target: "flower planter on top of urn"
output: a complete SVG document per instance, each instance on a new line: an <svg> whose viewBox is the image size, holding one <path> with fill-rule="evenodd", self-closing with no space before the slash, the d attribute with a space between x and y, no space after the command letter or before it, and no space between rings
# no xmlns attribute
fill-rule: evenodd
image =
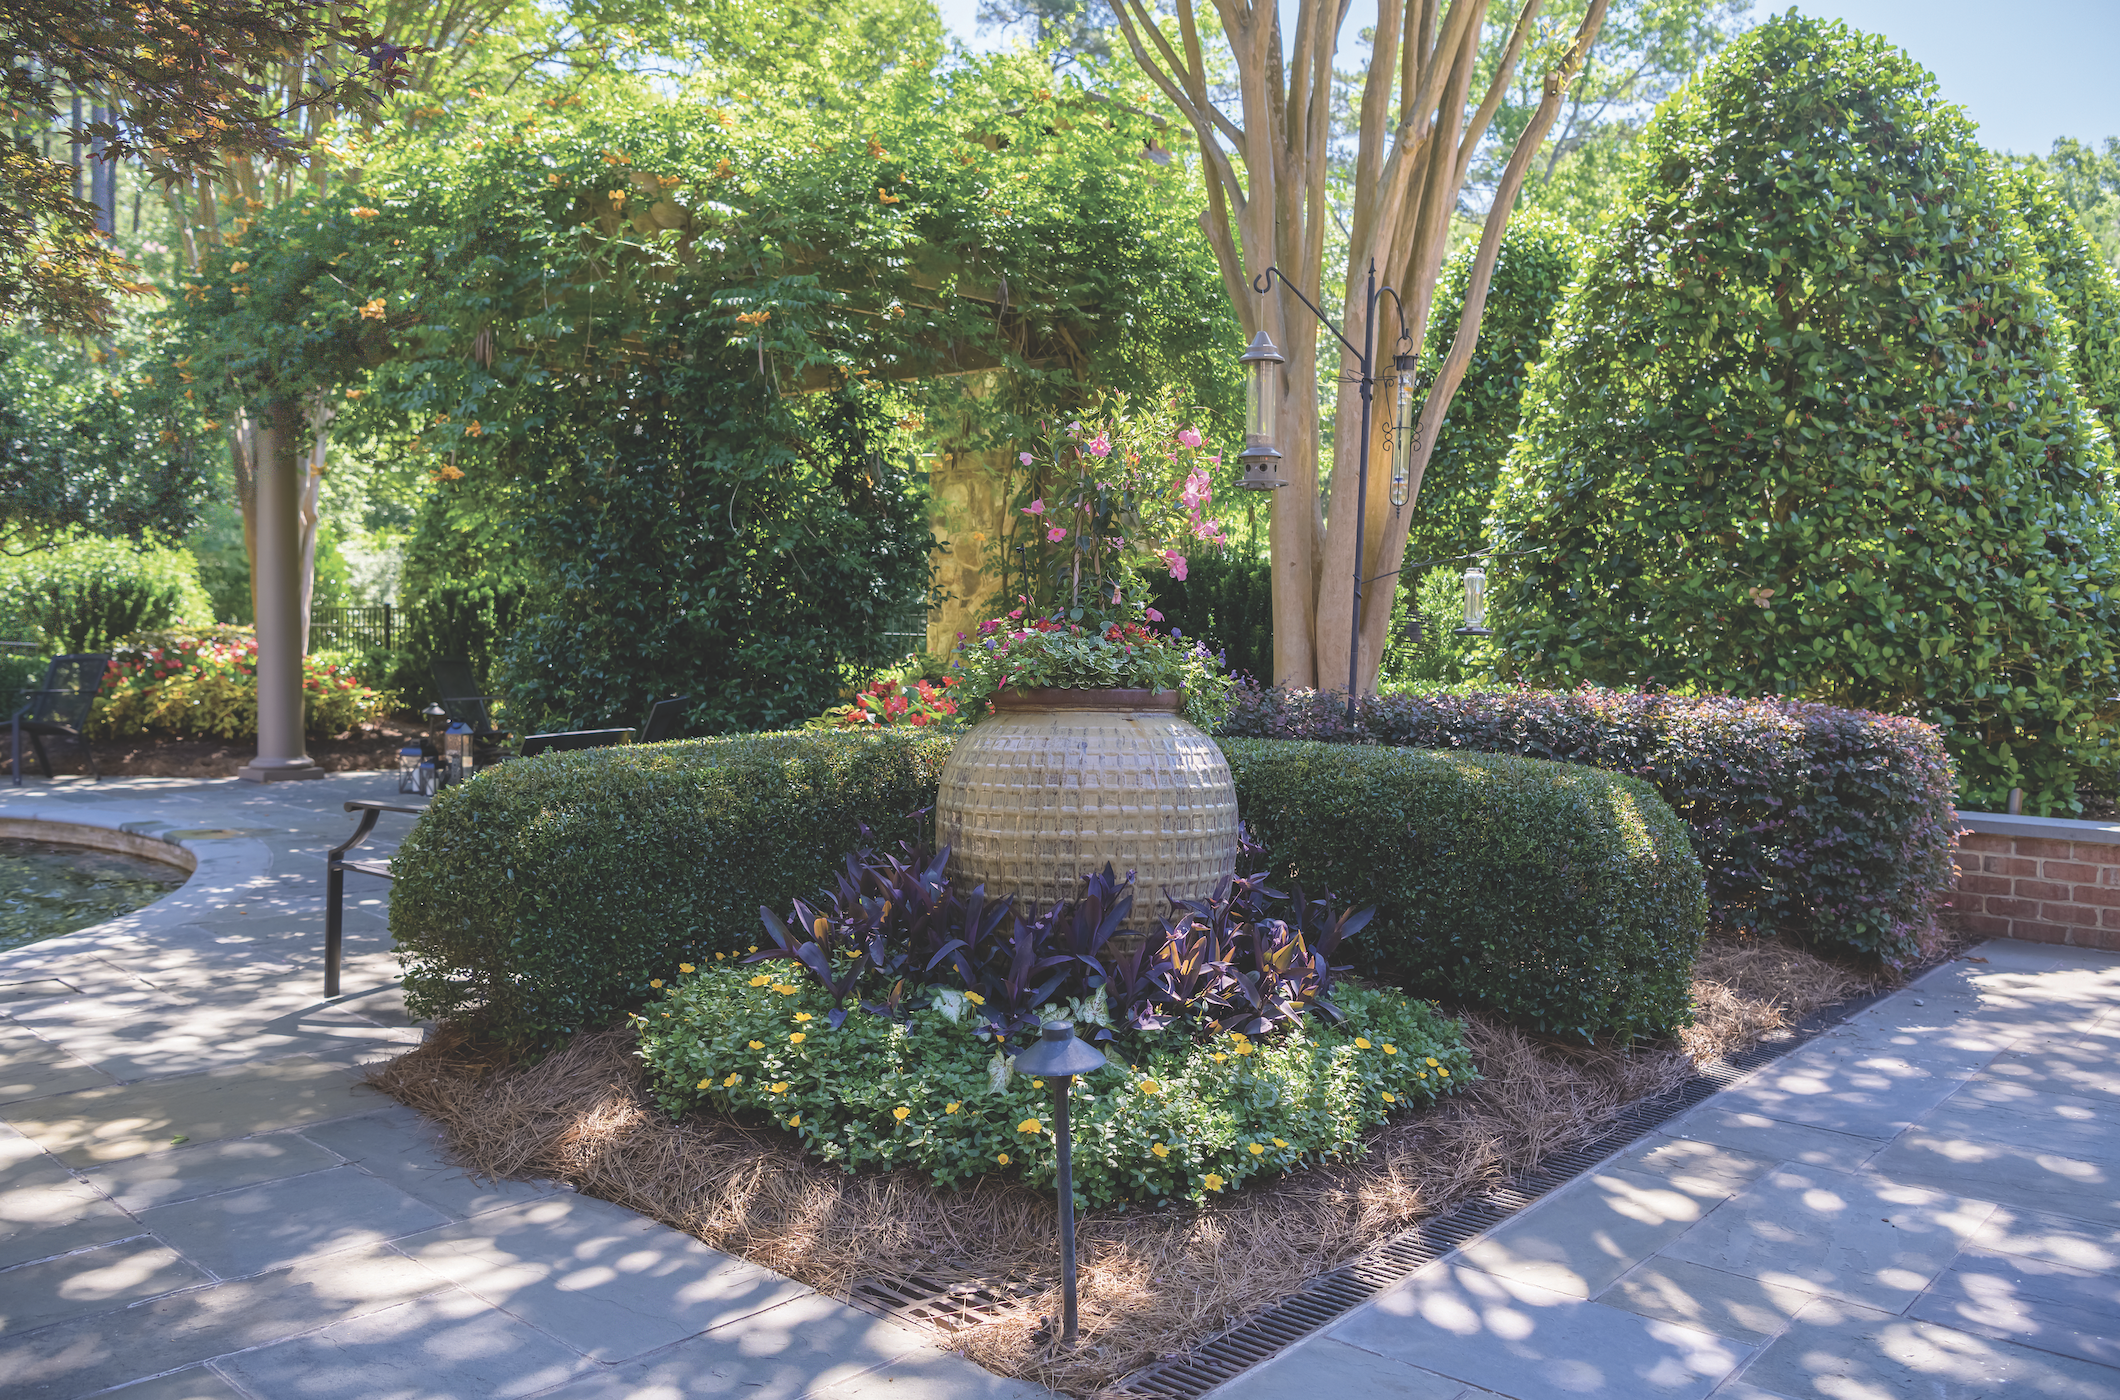
<svg viewBox="0 0 2120 1400"><path fill-rule="evenodd" d="M994 713L959 738L941 775L937 806L938 841L949 846L951 876L965 885L984 883L990 896L1014 894L1024 914L1082 894L1082 877L1110 865L1118 875L1137 873L1133 928L1145 929L1166 910L1165 898L1205 898L1235 867L1238 815L1230 767L1213 739L1182 717L1179 690L1008 688L994 694Z"/></svg>

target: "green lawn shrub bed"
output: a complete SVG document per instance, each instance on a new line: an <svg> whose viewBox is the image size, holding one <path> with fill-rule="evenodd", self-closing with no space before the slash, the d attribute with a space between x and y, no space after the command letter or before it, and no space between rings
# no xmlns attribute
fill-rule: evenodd
<svg viewBox="0 0 2120 1400"><path fill-rule="evenodd" d="M1957 821L1953 767L1936 728L1917 720L1790 700L1679 696L1586 687L1567 692L1518 690L1455 694L1391 694L1364 698L1350 724L1342 698L1307 690L1244 688L1223 735L1522 755L1636 775L1648 782L1683 821L1704 870L1713 920L1722 927L1789 936L1895 963L1912 958L1952 885Z"/></svg>
<svg viewBox="0 0 2120 1400"><path fill-rule="evenodd" d="M1050 1084L1010 1071L1006 1053L962 995L941 987L927 990L896 1019L859 1012L828 1029L830 999L818 986L727 960L678 979L635 1019L657 1099L673 1116L703 1106L796 1133L809 1153L848 1168L913 1169L948 1187L987 1172L1018 1173L1032 1185L1052 1186L1056 1172ZM1397 991L1342 988L1337 997L1345 1025L1310 1016L1267 1039L1188 1025L1119 1033L1104 1046L1108 1066L1076 1081L1070 1101L1075 1183L1083 1205L1179 1198L1201 1200L1254 1178L1361 1153L1364 1135L1391 1114L1418 1107L1475 1075L1456 1023Z"/></svg>

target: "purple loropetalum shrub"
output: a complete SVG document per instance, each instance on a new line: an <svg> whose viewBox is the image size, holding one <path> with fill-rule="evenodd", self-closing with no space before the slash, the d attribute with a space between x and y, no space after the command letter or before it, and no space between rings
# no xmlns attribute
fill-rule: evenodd
<svg viewBox="0 0 2120 1400"><path fill-rule="evenodd" d="M1242 687L1222 735L1517 754L1622 772L1649 781L1685 823L1706 875L1712 918L1724 928L1787 934L1902 964L1915 955L1952 883L1957 826L1954 771L1937 729L1917 720L1778 698L1696 697L1592 688L1366 696L1348 720L1344 698L1306 690Z"/></svg>

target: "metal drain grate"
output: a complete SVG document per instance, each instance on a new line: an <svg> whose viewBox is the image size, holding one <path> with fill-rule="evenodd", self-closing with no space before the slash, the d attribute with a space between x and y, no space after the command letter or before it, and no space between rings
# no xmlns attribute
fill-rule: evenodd
<svg viewBox="0 0 2120 1400"><path fill-rule="evenodd" d="M1043 1293L1046 1283L1000 1280L968 1274L938 1272L893 1278L863 1278L851 1287L849 1301L872 1311L949 1334L1007 1316L1021 1299Z"/></svg>
<svg viewBox="0 0 2120 1400"><path fill-rule="evenodd" d="M1676 1088L1630 1105L1595 1139L1547 1158L1539 1167L1512 1183L1439 1213L1185 1354L1139 1370L1121 1381L1117 1390L1157 1400L1194 1400L1326 1325L1363 1302L1499 1224L1544 1195L1579 1176L1656 1127L1889 995L1881 992L1839 1003L1726 1059L1698 1068Z"/></svg>

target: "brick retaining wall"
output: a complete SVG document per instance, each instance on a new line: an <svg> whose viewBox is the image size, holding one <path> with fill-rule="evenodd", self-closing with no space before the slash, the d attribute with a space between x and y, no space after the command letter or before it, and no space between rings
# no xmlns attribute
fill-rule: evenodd
<svg viewBox="0 0 2120 1400"><path fill-rule="evenodd" d="M1960 838L1958 887L1950 902L1953 921L1970 934L2120 951L2120 826L2094 822L1962 812L1959 818L1970 830Z"/></svg>

